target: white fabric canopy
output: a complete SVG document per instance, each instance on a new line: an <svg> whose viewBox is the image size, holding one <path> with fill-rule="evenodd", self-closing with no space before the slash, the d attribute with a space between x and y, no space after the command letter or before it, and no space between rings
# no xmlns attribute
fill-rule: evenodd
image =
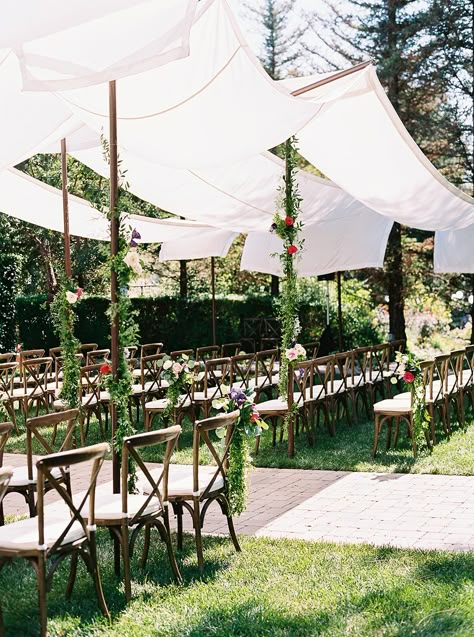
<svg viewBox="0 0 474 637"><path fill-rule="evenodd" d="M117 85L118 142L122 148L150 162L184 168L197 168L228 165L272 147L285 140L310 120L320 107L293 97L286 88L270 79L248 46L237 25L226 0L208 0L199 4L190 35L190 55L140 74L120 79ZM108 135L108 85L102 84L58 93L81 119L97 132Z"/></svg>
<svg viewBox="0 0 474 637"><path fill-rule="evenodd" d="M62 0L5 0L2 4L2 20L0 24L0 48L13 48L21 63L24 86L27 90L64 90L104 82L147 70L188 55L189 51L189 33L198 0L83 0L73 3Z"/></svg>
<svg viewBox="0 0 474 637"><path fill-rule="evenodd" d="M15 169L0 170L0 211L6 214L48 229L63 232L63 211L62 192ZM102 240L109 240L109 225L106 217L83 200L70 194L69 199L69 218L71 234L86 238Z"/></svg>
<svg viewBox="0 0 474 637"><path fill-rule="evenodd" d="M296 256L296 268L299 276L303 277L370 267L383 267L385 250L392 224L391 220L370 210L366 209L360 212L344 216L325 219L303 229L304 249L300 257ZM270 233L250 232L246 240L241 261L241 270L251 270L281 276L282 271L279 257L271 255L275 253L281 253L283 247L281 239Z"/></svg>
<svg viewBox="0 0 474 637"><path fill-rule="evenodd" d="M469 273L474 274L474 224L459 230L439 231L435 233L434 254L434 272Z"/></svg>
<svg viewBox="0 0 474 637"><path fill-rule="evenodd" d="M303 94L301 98L321 107L316 117L298 133L299 147L303 156L343 189L374 210L406 225L427 230L439 230L464 227L474 223L474 200L451 185L432 165L419 149L401 122L386 95L378 79L374 67L369 67ZM286 79L283 84L292 90L309 84L317 78Z"/></svg>

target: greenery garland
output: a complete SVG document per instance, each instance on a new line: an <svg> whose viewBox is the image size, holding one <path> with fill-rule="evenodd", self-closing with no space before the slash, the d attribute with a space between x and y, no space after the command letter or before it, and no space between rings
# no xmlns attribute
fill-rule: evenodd
<svg viewBox="0 0 474 637"><path fill-rule="evenodd" d="M59 289L55 296L51 305L51 314L56 333L59 337L63 360L62 377L62 385L59 396L64 402L67 409L80 408L81 404L79 396L81 368L81 361L77 355L80 347L80 341L74 336L74 328L77 318L73 305L82 298L82 289L78 287L74 293L72 280L62 274Z"/></svg>
<svg viewBox="0 0 474 637"><path fill-rule="evenodd" d="M164 355L163 358L157 361L157 366L162 369L161 375L168 383L166 394L167 403L162 415L162 420L164 423L171 418L179 402L180 398L188 392L193 379L200 380L204 377L204 373L195 375L195 368L199 366L199 362L189 358L185 353L179 358L173 361L168 355Z"/></svg>
<svg viewBox="0 0 474 637"><path fill-rule="evenodd" d="M429 440L429 434L428 429L431 418L427 409L425 399L426 390L422 371L418 360L413 354L396 352L396 362L398 363L397 374L402 381L405 389L411 392L412 408L413 434L416 446L425 443Z"/></svg>
<svg viewBox="0 0 474 637"><path fill-rule="evenodd" d="M299 238L303 225L300 219L300 207L302 199L299 195L296 175L297 165L297 151L296 138L292 137L285 143L285 162L286 166L283 185L279 189L279 200L271 229L283 242L283 249L279 256L283 273L281 294L278 304L278 313L281 329L281 348L282 352L295 345L300 329L298 314L299 304L295 260L303 248L304 239ZM287 398L288 378L288 365L281 364L279 378L279 395Z"/></svg>

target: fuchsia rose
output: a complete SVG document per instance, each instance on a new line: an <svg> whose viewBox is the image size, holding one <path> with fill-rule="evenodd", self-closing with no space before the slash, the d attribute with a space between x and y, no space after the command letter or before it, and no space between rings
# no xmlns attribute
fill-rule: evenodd
<svg viewBox="0 0 474 637"><path fill-rule="evenodd" d="M413 373L409 371L406 371L403 376L403 380L408 383L412 383L414 381L414 377L415 378Z"/></svg>

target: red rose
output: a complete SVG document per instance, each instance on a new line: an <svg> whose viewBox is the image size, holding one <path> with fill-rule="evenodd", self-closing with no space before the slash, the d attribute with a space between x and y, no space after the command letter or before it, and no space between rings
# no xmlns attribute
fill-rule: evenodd
<svg viewBox="0 0 474 637"><path fill-rule="evenodd" d="M80 298L81 298L81 297L83 293L83 289L79 287L78 286L76 293L77 297Z"/></svg>
<svg viewBox="0 0 474 637"><path fill-rule="evenodd" d="M288 216L286 216L285 221L285 225L288 226L293 226L294 224L294 219L292 217Z"/></svg>
<svg viewBox="0 0 474 637"><path fill-rule="evenodd" d="M297 246L291 245L287 248L288 254L292 255L296 253L298 250Z"/></svg>
<svg viewBox="0 0 474 637"><path fill-rule="evenodd" d="M110 374L112 370L109 364L105 363L100 367L100 371L102 375Z"/></svg>
<svg viewBox="0 0 474 637"><path fill-rule="evenodd" d="M250 417L250 421L253 422L254 422L260 418L260 414L257 412L253 412Z"/></svg>
<svg viewBox="0 0 474 637"><path fill-rule="evenodd" d="M407 371L404 373L403 380L408 383L412 383L414 381L414 377L415 378L413 373L409 371Z"/></svg>

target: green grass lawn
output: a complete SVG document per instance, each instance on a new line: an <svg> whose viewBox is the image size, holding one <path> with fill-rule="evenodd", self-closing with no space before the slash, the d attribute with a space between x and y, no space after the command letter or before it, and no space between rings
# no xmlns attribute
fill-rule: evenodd
<svg viewBox="0 0 474 637"><path fill-rule="evenodd" d="M266 467L361 471L429 473L467 475L474 475L474 419L470 418L465 431L454 423L452 437L447 440L442 431L438 431L438 443L431 454L427 449L421 449L417 459L413 457L410 440L406 437L403 429L396 448L385 452L385 431L383 431L379 443L379 450L375 460L371 455L373 440L373 421L365 421L349 427L346 422L338 424L336 436L332 438L323 427L318 431L315 445L310 447L304 434L300 434L296 439L296 450L295 457L291 459L287 457L286 440L272 448L270 431L265 432L262 438L259 454L253 457L255 466ZM183 426L183 431L179 443L180 448L174 455L173 462L192 463L192 430L191 423L186 421ZM8 441L5 450L11 452L26 453L26 437L22 423L20 436L13 434ZM100 440L98 425L92 422L87 443L92 444ZM147 460L154 461L161 461L161 449L157 450L147 450ZM210 457L203 449L202 462L210 462ZM34 448L35 453L44 453L39 445L35 443ZM62 436L60 431L58 442Z"/></svg>
<svg viewBox="0 0 474 637"><path fill-rule="evenodd" d="M112 622L108 624L97 609L92 583L84 568L80 569L71 601L63 599L68 566L63 565L56 574L48 601L49 633L53 636L190 637L413 637L471 637L474 633L474 555L313 543L300 541L242 538L243 553L236 554L227 538L205 537L206 571L199 579L192 538L188 537L179 559L185 583L180 587L170 583L172 577L160 542L154 543L147 569L142 571L138 568L139 549L132 561L132 602L128 608L124 605L123 584L113 576L111 543L105 533L99 533L99 552L105 595L112 614ZM0 575L1 601L7 635L27 637L38 633L37 602L33 569L20 561L4 567Z"/></svg>

